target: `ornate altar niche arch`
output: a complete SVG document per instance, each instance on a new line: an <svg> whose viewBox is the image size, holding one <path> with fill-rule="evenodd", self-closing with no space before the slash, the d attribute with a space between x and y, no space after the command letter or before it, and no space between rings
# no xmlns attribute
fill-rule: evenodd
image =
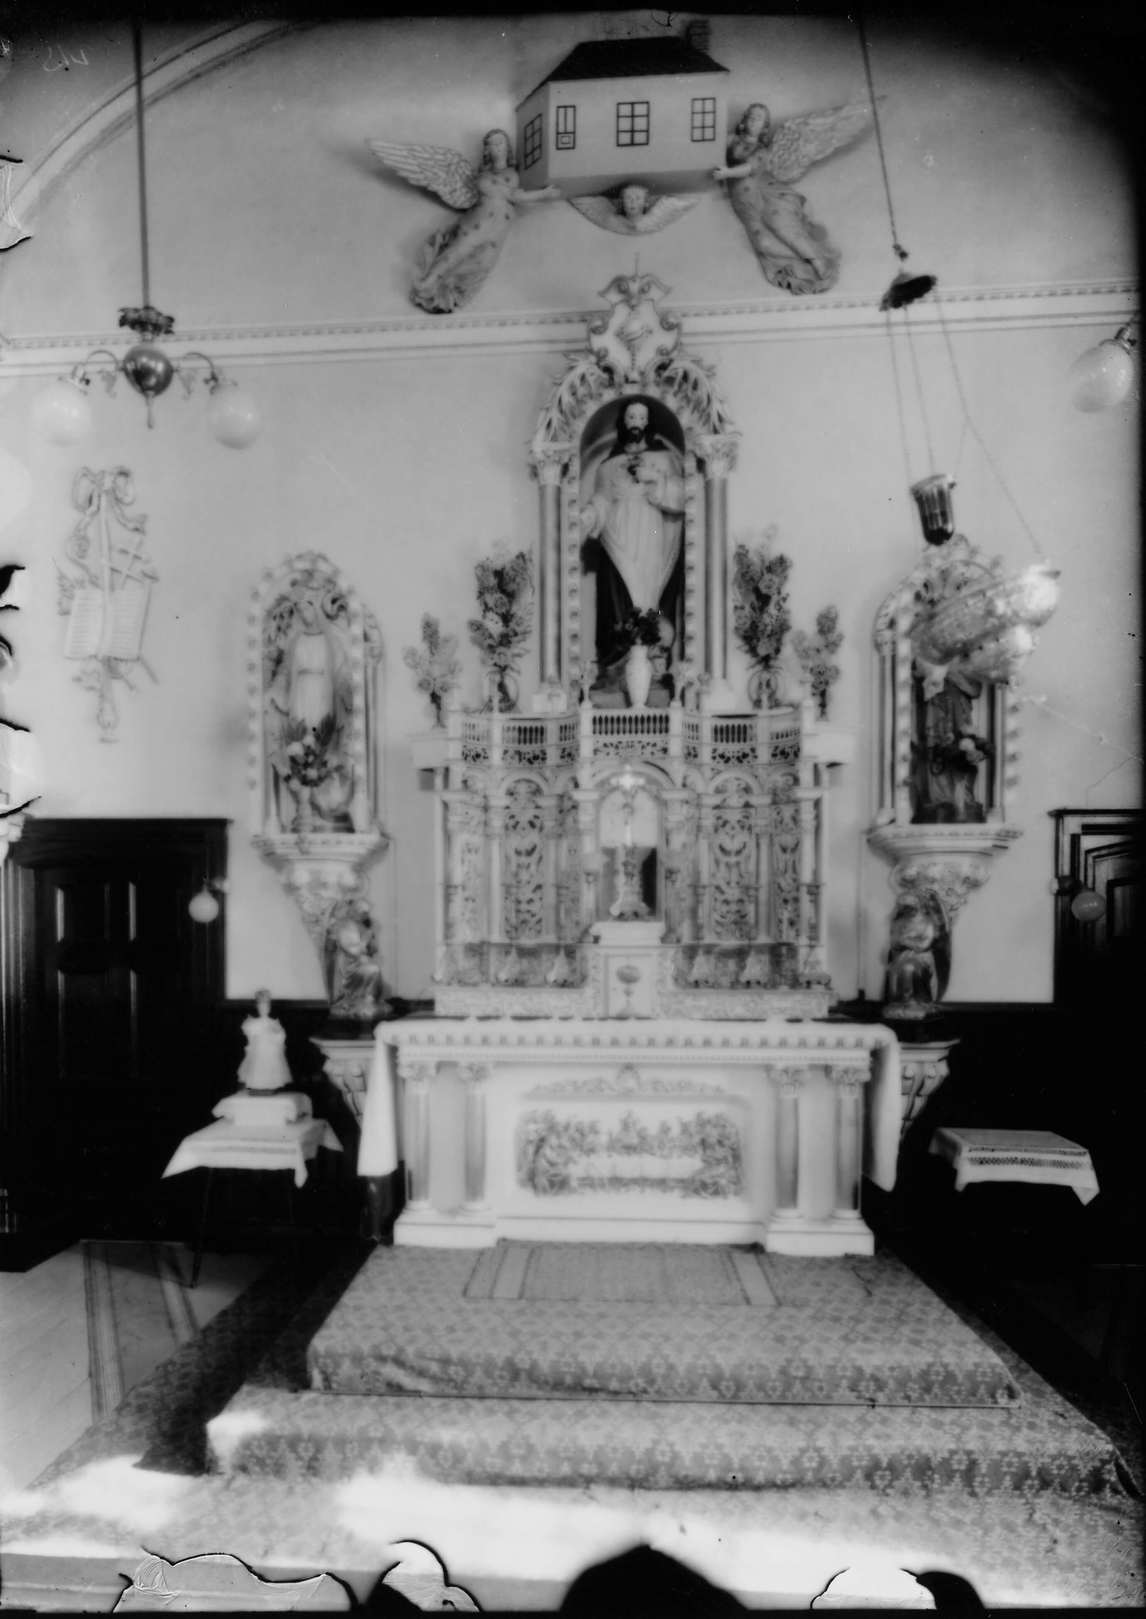
<svg viewBox="0 0 1146 1619"><path fill-rule="evenodd" d="M610 309L588 326L588 342L552 387L531 444L530 463L541 496L537 561L539 688L532 714L451 711L445 735L417 748L418 763L434 768L438 795L435 1002L444 1015L703 1017L823 1016L832 1000L824 953L823 805L830 766L851 756L848 744L816 719L813 704L757 710L727 682L727 486L739 442L708 366L681 348L680 322L658 307L667 289L650 273L616 276L602 294ZM671 675L657 705L636 704L613 689L605 702L594 678L593 590L583 559L595 470L616 446L616 424L633 401L645 405L654 450L670 446L682 482L678 635Z"/></svg>
<svg viewBox="0 0 1146 1619"><path fill-rule="evenodd" d="M542 409L531 446L531 465L541 493L538 562L540 692L536 706L543 712L560 712L596 657L596 634L590 608L594 592L585 567L586 532L582 517L594 470L615 438L616 425L627 403L647 404L653 432L680 452L684 489L681 553L681 604L674 658L702 677L704 705L714 712L737 707L727 676L727 482L735 463L739 436L718 393L710 368L680 346L680 320L657 307L669 289L653 274L636 272L615 277L602 292L611 310L588 324L587 351L573 356Z"/></svg>
<svg viewBox="0 0 1146 1619"><path fill-rule="evenodd" d="M366 878L367 867L384 852L388 841L378 821L379 798L376 684L382 649L378 623L343 574L326 556L310 550L265 571L252 594L248 614L249 787L253 844L274 868L297 905L317 952L334 1018L368 1026L386 1010Z"/></svg>

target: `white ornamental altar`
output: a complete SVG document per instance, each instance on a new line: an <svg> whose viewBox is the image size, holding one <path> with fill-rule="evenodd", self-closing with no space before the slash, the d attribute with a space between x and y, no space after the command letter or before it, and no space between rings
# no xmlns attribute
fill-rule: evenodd
<svg viewBox="0 0 1146 1619"><path fill-rule="evenodd" d="M361 1175L377 1178L405 1163L406 1204L394 1227L399 1244L488 1245L499 1238L759 1242L774 1252L814 1255L872 1252L873 1238L859 1211L861 1174L891 1188L902 1113L897 1043L889 1029L830 1020L833 992L826 957L826 812L832 769L852 758L852 739L831 728L810 690L784 690L763 653L744 692L730 679L731 582L726 499L739 441L709 366L682 347L681 323L658 307L667 289L650 273L616 276L602 294L609 305L548 395L529 452L540 493L536 550L476 570L489 701L477 712L447 705L446 725L413 740L414 765L434 781L435 1017L380 1024L362 1119ZM535 584L537 673L528 712L516 710L517 667Z"/></svg>
<svg viewBox="0 0 1146 1619"><path fill-rule="evenodd" d="M890 1029L842 1022L666 1019L414 1019L380 1025L363 1117L359 1173L374 1177L405 1163L408 1195L393 1235L398 1244L454 1247L491 1245L499 1239L759 1243L769 1252L812 1256L873 1253L874 1237L859 1211L860 1175L889 1191L894 1183L901 1114L899 1047Z"/></svg>

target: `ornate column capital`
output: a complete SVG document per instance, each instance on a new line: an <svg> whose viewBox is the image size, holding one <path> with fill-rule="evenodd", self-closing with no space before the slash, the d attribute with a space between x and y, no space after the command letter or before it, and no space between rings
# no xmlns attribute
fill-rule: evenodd
<svg viewBox="0 0 1146 1619"><path fill-rule="evenodd" d="M704 461L706 481L727 478L735 468L738 454L738 440L734 435L721 434L700 436L697 441L697 448Z"/></svg>
<svg viewBox="0 0 1146 1619"><path fill-rule="evenodd" d="M491 1066L486 1063L464 1063L459 1065L458 1072L467 1088L479 1088L487 1082L491 1073Z"/></svg>
<svg viewBox="0 0 1146 1619"><path fill-rule="evenodd" d="M572 453L572 446L560 444L534 445L531 454L531 470L538 483L544 486L553 487L559 486Z"/></svg>
<svg viewBox="0 0 1146 1619"><path fill-rule="evenodd" d="M398 1059L398 1072L407 1086L421 1091L426 1089L437 1074L438 1066L437 1062L413 1059L400 1049Z"/></svg>

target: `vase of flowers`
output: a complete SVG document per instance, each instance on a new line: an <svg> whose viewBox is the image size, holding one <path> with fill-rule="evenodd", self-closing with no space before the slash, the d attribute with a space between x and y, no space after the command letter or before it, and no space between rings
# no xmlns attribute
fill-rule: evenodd
<svg viewBox="0 0 1146 1619"><path fill-rule="evenodd" d="M838 611L833 605L822 610L816 617L816 631L814 637L798 630L793 637L793 644L815 703L818 718L827 718L830 689L840 675L839 666L832 661L842 644L843 636L838 626Z"/></svg>
<svg viewBox="0 0 1146 1619"><path fill-rule="evenodd" d="M282 750L282 775L294 798L296 807L291 830L302 833L313 830L316 817L315 795L331 782L340 764L337 752L337 723L329 715L313 728L298 720L288 721L283 733Z"/></svg>
<svg viewBox="0 0 1146 1619"><path fill-rule="evenodd" d="M457 686L462 667L458 658L456 636L442 636L439 620L431 614L424 614L421 621L421 646L407 646L403 653L404 662L416 675L416 688L428 697L433 711L435 727L440 728L443 722L443 708L446 699Z"/></svg>
<svg viewBox="0 0 1146 1619"><path fill-rule="evenodd" d="M788 606L787 581L791 566L790 559L769 549L775 531L770 529L765 535L764 544L754 549L742 543L735 546L733 562L734 630L753 667L748 694L756 707L774 706L778 698L779 662L791 621Z"/></svg>
<svg viewBox="0 0 1146 1619"><path fill-rule="evenodd" d="M625 623L624 630L629 646L624 665L624 681L630 707L640 709L646 708L653 678L652 654L662 645L662 627L666 622L655 609L636 610Z"/></svg>
<svg viewBox="0 0 1146 1619"><path fill-rule="evenodd" d="M532 561L525 550L508 555L499 555L479 562L475 569L479 616L470 620L468 626L471 638L478 650L493 688L487 707L511 712L516 708L517 696L516 674L532 627Z"/></svg>

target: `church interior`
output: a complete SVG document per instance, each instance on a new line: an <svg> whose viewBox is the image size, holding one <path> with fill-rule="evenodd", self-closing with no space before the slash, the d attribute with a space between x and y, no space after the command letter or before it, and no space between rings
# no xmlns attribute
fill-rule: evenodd
<svg viewBox="0 0 1146 1619"><path fill-rule="evenodd" d="M1090 8L603 10L346 14L259 8L130 16L24 8L0 29L0 1608L283 1606L665 1613L818 1606L1129 1607L1142 1602L1141 1086L1132 1080L1141 833L1137 136L1143 27L1118 4Z"/></svg>

